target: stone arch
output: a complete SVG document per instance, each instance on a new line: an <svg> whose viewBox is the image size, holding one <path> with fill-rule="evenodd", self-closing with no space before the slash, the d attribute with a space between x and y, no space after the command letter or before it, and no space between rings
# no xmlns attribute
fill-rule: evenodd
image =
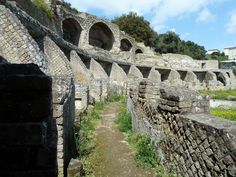
<svg viewBox="0 0 236 177"><path fill-rule="evenodd" d="M121 44L120 47L121 51L130 51L133 46L131 43L128 39L125 38L121 40Z"/></svg>
<svg viewBox="0 0 236 177"><path fill-rule="evenodd" d="M80 35L82 30L81 26L78 22L78 21L73 18L66 18L68 19L64 19L62 23L63 34L63 38L67 41L77 46L78 46L80 38Z"/></svg>
<svg viewBox="0 0 236 177"><path fill-rule="evenodd" d="M136 49L135 54L140 54L141 53L142 55L143 51L140 49Z"/></svg>
<svg viewBox="0 0 236 177"><path fill-rule="evenodd" d="M108 51L112 49L115 39L113 33L109 27L104 23L100 22L93 24L89 31L89 44L93 46L101 48Z"/></svg>

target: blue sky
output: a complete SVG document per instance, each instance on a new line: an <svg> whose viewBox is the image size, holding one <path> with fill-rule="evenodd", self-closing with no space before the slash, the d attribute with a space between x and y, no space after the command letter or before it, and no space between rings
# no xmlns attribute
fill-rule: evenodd
<svg viewBox="0 0 236 177"><path fill-rule="evenodd" d="M204 46L207 50L216 48L222 50L226 47L236 46L236 0L65 0L70 3L80 11L83 11L103 18L112 19L123 14L126 14L131 11L137 12L140 15L144 16L151 24L152 28L156 30L159 34L168 31L173 31L180 35L183 40L190 40Z"/></svg>

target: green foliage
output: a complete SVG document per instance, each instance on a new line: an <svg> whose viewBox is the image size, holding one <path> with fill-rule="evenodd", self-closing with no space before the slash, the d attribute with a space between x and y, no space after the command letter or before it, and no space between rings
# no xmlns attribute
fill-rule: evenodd
<svg viewBox="0 0 236 177"><path fill-rule="evenodd" d="M46 0L32 0L32 1L34 5L45 13L46 13L49 18L52 19L54 16L54 14L52 10L49 6L45 1Z"/></svg>
<svg viewBox="0 0 236 177"><path fill-rule="evenodd" d="M122 132L126 132L131 131L132 127L131 113L130 115L129 111L128 113L125 107L121 106L121 109L116 120L116 122L118 125L118 129Z"/></svg>
<svg viewBox="0 0 236 177"><path fill-rule="evenodd" d="M104 103L102 102L95 102L94 109L97 110L102 110L104 107Z"/></svg>
<svg viewBox="0 0 236 177"><path fill-rule="evenodd" d="M112 20L112 23L114 23L118 25L122 31L124 31L131 36L137 41L140 42L144 42L144 44L151 47L155 47L157 44L157 33L150 27L150 23L141 16L138 16L137 13L131 12L129 14L125 15L123 15Z"/></svg>
<svg viewBox="0 0 236 177"><path fill-rule="evenodd" d="M74 127L75 133L75 137L76 143L80 158L85 156L89 154L92 150L94 147L94 142L92 141L93 139L94 133L98 120L102 119L101 118L98 113L98 110L100 109L96 109L95 107L93 108L88 110L87 114L82 115L81 118L81 122L77 124L76 123Z"/></svg>
<svg viewBox="0 0 236 177"><path fill-rule="evenodd" d="M236 109L229 109L217 108L213 108L212 107L211 112L212 115L221 117L225 119L236 121Z"/></svg>
<svg viewBox="0 0 236 177"><path fill-rule="evenodd" d="M207 54L206 57L208 60L214 60L223 61L228 60L228 56L225 55L223 51L222 53L215 52L211 54Z"/></svg>
<svg viewBox="0 0 236 177"><path fill-rule="evenodd" d="M180 41L181 41L179 37L176 33L172 32L169 32L159 35L158 42L156 49L156 52L163 53L179 53L179 51Z"/></svg>
<svg viewBox="0 0 236 177"><path fill-rule="evenodd" d="M181 41L180 44L180 49L179 53L190 56L195 59L199 60L203 60L205 59L205 55L206 51L204 47L203 46L199 46L199 45L191 41Z"/></svg>
<svg viewBox="0 0 236 177"><path fill-rule="evenodd" d="M125 103L125 97L121 95L117 94L113 94L115 95L111 95L109 96L107 101L110 102L115 102L122 101L120 102Z"/></svg>
<svg viewBox="0 0 236 177"><path fill-rule="evenodd" d="M130 133L128 136L128 142L134 147L135 151L135 159L139 165L152 168L156 167L160 162L154 150L155 149L151 141L151 139L149 136L142 134L138 134Z"/></svg>
<svg viewBox="0 0 236 177"><path fill-rule="evenodd" d="M200 93L210 95L212 99L227 100L236 101L236 90L201 90Z"/></svg>

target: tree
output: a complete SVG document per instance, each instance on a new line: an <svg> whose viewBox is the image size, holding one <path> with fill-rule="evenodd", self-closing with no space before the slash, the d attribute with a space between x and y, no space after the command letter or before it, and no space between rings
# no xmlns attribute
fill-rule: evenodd
<svg viewBox="0 0 236 177"><path fill-rule="evenodd" d="M199 46L199 45L191 41L181 41L180 46L180 53L186 55L188 55L195 59L199 60L203 60L207 58L205 58L206 51L204 47L203 46Z"/></svg>
<svg viewBox="0 0 236 177"><path fill-rule="evenodd" d="M206 55L206 58L210 60L216 60L221 61L228 60L228 56L226 56L224 52L220 53L218 52L214 52L211 54Z"/></svg>
<svg viewBox="0 0 236 177"><path fill-rule="evenodd" d="M123 15L112 20L112 23L114 23L118 25L120 29L120 30L124 31L131 36L138 42L145 42L143 43L147 46L153 47L156 47L157 43L158 34L150 27L150 23L143 18L145 17L139 16L138 17L137 13L131 12L127 15Z"/></svg>
<svg viewBox="0 0 236 177"><path fill-rule="evenodd" d="M179 47L181 41L179 37L176 33L172 32L169 32L159 35L157 47L156 45L156 51L160 53L179 53L179 49L180 45Z"/></svg>

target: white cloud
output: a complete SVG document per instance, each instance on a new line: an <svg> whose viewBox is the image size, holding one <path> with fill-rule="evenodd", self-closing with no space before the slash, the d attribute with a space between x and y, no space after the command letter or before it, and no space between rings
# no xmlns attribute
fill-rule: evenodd
<svg viewBox="0 0 236 177"><path fill-rule="evenodd" d="M196 20L198 22L210 22L215 20L216 16L213 14L207 9L203 9L199 14Z"/></svg>
<svg viewBox="0 0 236 177"><path fill-rule="evenodd" d="M151 24L153 28L159 30L163 28L168 20L174 18L181 18L192 13L196 13L204 9L210 4L220 3L227 0L138 0L140 1L134 0L79 0L81 1L75 0L66 0L69 2L75 7L81 10L87 9L89 10L93 9L100 10L102 15L117 16L126 13L130 12L132 10L136 12L141 15L148 15L150 18Z"/></svg>
<svg viewBox="0 0 236 177"><path fill-rule="evenodd" d="M236 11L235 11L231 13L230 18L226 25L226 31L231 34L236 34Z"/></svg>
<svg viewBox="0 0 236 177"><path fill-rule="evenodd" d="M186 40L189 35L190 37L190 33L188 32L185 33L180 35L180 37L182 40Z"/></svg>
<svg viewBox="0 0 236 177"><path fill-rule="evenodd" d="M114 0L79 0L81 1L75 0L66 0L69 2L75 7L77 7L79 10L84 9L94 9L101 10L103 14L108 15L120 15L124 13L127 13L131 11L134 11L140 14L143 14L148 13L153 10L155 10L155 8L159 6L159 5L162 0L148 0L144 1L130 0L118 0L120 1Z"/></svg>

